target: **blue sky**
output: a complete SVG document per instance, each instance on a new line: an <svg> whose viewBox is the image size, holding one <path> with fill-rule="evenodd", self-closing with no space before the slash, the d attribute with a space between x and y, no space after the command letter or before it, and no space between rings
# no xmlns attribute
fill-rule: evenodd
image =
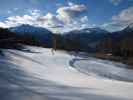
<svg viewBox="0 0 133 100"><path fill-rule="evenodd" d="M113 31L118 30L124 27L125 27L131 23L133 23L133 0L1 0L0 7L0 27L9 27L16 26L22 24L29 24L33 25L47 28L53 31L68 31L74 29L78 29L88 27L101 27L106 29L110 31Z"/></svg>

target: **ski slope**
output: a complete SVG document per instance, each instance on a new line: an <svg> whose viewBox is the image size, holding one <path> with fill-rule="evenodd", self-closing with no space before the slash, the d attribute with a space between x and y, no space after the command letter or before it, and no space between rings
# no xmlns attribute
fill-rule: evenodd
<svg viewBox="0 0 133 100"><path fill-rule="evenodd" d="M101 60L89 57L89 58L82 56L82 54L78 55L71 55L68 53L61 51L56 51L53 56L50 49L41 48L37 47L27 47L30 51L7 50L3 50L5 56L0 56L0 100L133 100L133 77L132 79L133 74L133 70L126 69L125 65L108 61Z"/></svg>

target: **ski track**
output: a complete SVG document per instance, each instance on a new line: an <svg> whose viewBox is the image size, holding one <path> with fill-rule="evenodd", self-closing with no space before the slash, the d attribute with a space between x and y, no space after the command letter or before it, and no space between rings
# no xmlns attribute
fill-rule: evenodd
<svg viewBox="0 0 133 100"><path fill-rule="evenodd" d="M50 49L41 48L37 47L26 47L34 52L26 52L14 50L3 50L6 57L0 56L0 100L133 100L133 87L132 78L128 78L133 76L132 71L133 70L130 70L123 68L124 64L116 64L109 61L106 61L92 58L88 58L76 57L73 55L69 55L68 53L61 51L56 51L53 56ZM112 77L108 76L111 75Z"/></svg>

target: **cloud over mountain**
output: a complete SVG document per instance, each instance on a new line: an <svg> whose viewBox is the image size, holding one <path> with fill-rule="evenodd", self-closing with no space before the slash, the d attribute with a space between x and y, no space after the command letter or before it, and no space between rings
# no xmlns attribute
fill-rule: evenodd
<svg viewBox="0 0 133 100"><path fill-rule="evenodd" d="M133 7L128 7L130 8L125 9L118 14L117 16L113 16L112 19L117 22L120 22L122 24L128 24L133 23Z"/></svg>
<svg viewBox="0 0 133 100"><path fill-rule="evenodd" d="M112 16L111 22L105 23L102 25L103 27L108 29L109 28L111 27L114 31L114 28L118 29L116 30L122 29L133 23L133 7L129 7L129 8L123 10L117 15Z"/></svg>
<svg viewBox="0 0 133 100"><path fill-rule="evenodd" d="M71 21L71 19L78 17L84 12L87 10L85 5L84 5L70 4L69 2L69 6L60 7L57 11L58 14L57 17L65 22L67 22Z"/></svg>
<svg viewBox="0 0 133 100"><path fill-rule="evenodd" d="M29 14L26 14L22 16L11 16L7 18L8 19L3 22L0 22L0 26L3 27L10 27L22 24L27 24L39 26L48 28L52 30L56 30L58 27L58 31L60 27L64 28L64 30L67 30L72 29L72 25L74 29L75 28L78 28L84 26L86 26L88 23L88 17L84 15L83 15L86 11L87 9L85 5L81 4L75 4L71 3L70 5L70 2L67 6L63 6L59 7L55 13L55 14L48 12L47 14L43 15L40 11L36 9L35 10L31 10L30 9Z"/></svg>

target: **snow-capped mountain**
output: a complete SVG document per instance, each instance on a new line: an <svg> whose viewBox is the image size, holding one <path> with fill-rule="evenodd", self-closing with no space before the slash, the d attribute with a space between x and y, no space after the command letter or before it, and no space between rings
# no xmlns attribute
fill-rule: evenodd
<svg viewBox="0 0 133 100"><path fill-rule="evenodd" d="M67 33L65 34L67 35L71 35L72 36L77 35L81 37L82 38L83 37L90 40L91 41L96 41L100 39L102 39L102 37L106 36L110 33L108 31L98 28L87 28L79 30L74 30Z"/></svg>
<svg viewBox="0 0 133 100"><path fill-rule="evenodd" d="M124 31L131 32L132 31L133 33L133 23L129 25L124 29Z"/></svg>
<svg viewBox="0 0 133 100"><path fill-rule="evenodd" d="M80 48L85 50L89 50L93 49L93 51L95 47L96 49L96 45L101 41L108 37L110 34L108 31L98 28L87 28L79 30L74 30L69 32L64 35L68 40L65 41L72 41L70 42L74 43L76 42L80 44Z"/></svg>
<svg viewBox="0 0 133 100"><path fill-rule="evenodd" d="M120 31L114 32L113 31L112 37L113 39L120 40L127 38L133 38L133 24L128 25L127 27Z"/></svg>
<svg viewBox="0 0 133 100"><path fill-rule="evenodd" d="M128 27L128 28L133 29L133 23L131 23Z"/></svg>
<svg viewBox="0 0 133 100"><path fill-rule="evenodd" d="M99 34L107 33L109 32L105 30L98 27L94 27L96 28L86 28L79 30L75 30L65 33L67 34L71 33L76 34L82 34L80 33L84 34L86 33L89 34L94 34L98 33Z"/></svg>
<svg viewBox="0 0 133 100"><path fill-rule="evenodd" d="M85 33L85 32L88 33L103 33L101 34L106 33L107 33L107 31L98 27L94 28L87 28L80 30L80 32Z"/></svg>

